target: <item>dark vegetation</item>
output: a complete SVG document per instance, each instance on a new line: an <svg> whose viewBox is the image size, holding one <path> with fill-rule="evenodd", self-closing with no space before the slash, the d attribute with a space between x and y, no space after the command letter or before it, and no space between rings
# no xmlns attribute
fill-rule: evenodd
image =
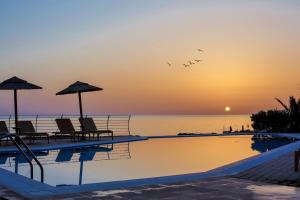
<svg viewBox="0 0 300 200"><path fill-rule="evenodd" d="M284 104L280 99L276 98L275 99L283 108L284 109L280 110L275 109L275 110L260 111L257 113L251 115L252 126L254 130L254 131L277 132L286 132L293 133L300 132L300 99L296 100L294 97L290 97L289 101L289 105Z"/></svg>

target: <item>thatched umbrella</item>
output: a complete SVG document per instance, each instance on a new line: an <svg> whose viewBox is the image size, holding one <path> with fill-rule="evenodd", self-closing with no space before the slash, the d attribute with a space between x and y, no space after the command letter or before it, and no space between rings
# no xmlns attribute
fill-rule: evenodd
<svg viewBox="0 0 300 200"><path fill-rule="evenodd" d="M37 89L41 89L43 88L38 86L21 79L15 76L11 78L0 83L0 90L13 90L14 92L14 102L15 120L15 126L16 132L17 134L19 130L18 127L18 111L17 94L17 90L26 90Z"/></svg>
<svg viewBox="0 0 300 200"><path fill-rule="evenodd" d="M79 102L80 116L81 130L84 131L84 128L82 124L83 113L82 106L81 93L88 92L99 91L104 89L94 86L90 85L87 83L82 82L78 81L77 81L65 89L55 94L58 95L72 94L76 93L78 94ZM84 139L84 136L81 138Z"/></svg>

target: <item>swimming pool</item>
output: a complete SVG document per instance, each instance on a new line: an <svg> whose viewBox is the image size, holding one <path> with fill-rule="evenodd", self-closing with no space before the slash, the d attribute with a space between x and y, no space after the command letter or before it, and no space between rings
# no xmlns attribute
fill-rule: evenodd
<svg viewBox="0 0 300 200"><path fill-rule="evenodd" d="M213 136L215 137L181 138L153 139L137 142L112 144L86 148L57 150L39 153L38 158L44 166L45 174L45 183L53 186L70 185L105 182L120 180L124 180L172 175L183 174L198 172L203 172L237 161L247 158L286 144L290 143L290 140L285 140L257 141L251 140L251 136ZM30 178L30 172L29 167L22 156L5 154L0 156L0 167ZM39 169L35 165L35 179L39 181Z"/></svg>

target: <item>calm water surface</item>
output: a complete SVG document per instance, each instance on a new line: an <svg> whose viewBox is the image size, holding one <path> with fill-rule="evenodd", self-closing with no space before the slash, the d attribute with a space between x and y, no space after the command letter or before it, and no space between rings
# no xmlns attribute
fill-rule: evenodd
<svg viewBox="0 0 300 200"><path fill-rule="evenodd" d="M288 143L290 141L252 141L250 136L227 136L225 137L215 136L214 137L186 138L154 139L145 141L126 143L96 147L85 149L75 149L51 151L39 154L38 158L43 164L45 171L45 183L55 186L63 184L80 184L132 179L172 175L198 172L202 172L234 162L269 150ZM30 173L29 167L21 156L16 159L15 155L0 155L0 167L4 168L23 175L29 177ZM35 165L35 179L39 180L39 170Z"/></svg>
<svg viewBox="0 0 300 200"><path fill-rule="evenodd" d="M233 130L241 130L242 126L247 130L247 126L251 127L250 115L132 115L130 122L130 131L132 135L154 136L157 135L176 135L181 132L204 133L221 133L225 130L229 130L229 126L232 126ZM54 116L50 117L44 116L40 116L38 119L36 128L38 131L51 133L57 131L57 126L54 119L62 116ZM109 129L113 130L115 134L126 135L128 134L128 126L127 117L121 119L116 116L110 118L110 124ZM96 122L99 129L106 129L107 116L98 117L94 116ZM78 116L64 116L71 118L76 130L80 130L80 124L79 126ZM22 116L19 120L32 120L32 122L35 126L36 121L36 117L28 116ZM0 116L0 120L6 120L7 125L9 125L9 116ZM13 126L14 122L12 121L10 125ZM121 122L116 122L119 120L125 120ZM15 130L11 129L12 133Z"/></svg>
<svg viewBox="0 0 300 200"><path fill-rule="evenodd" d="M146 136L151 135L175 135L181 132L207 133L221 133L225 130L228 130L230 125L235 130L241 130L243 125L246 130L248 125L251 129L251 121L249 115L133 115L131 121L131 134L144 135Z"/></svg>

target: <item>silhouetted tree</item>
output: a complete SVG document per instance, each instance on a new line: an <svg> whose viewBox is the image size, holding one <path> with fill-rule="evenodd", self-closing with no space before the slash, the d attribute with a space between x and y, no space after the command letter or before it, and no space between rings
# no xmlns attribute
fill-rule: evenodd
<svg viewBox="0 0 300 200"><path fill-rule="evenodd" d="M289 132L299 132L300 130L300 99L296 100L292 95L289 100L289 106L286 105L281 101L277 98L275 98L285 109L288 113L289 117L289 128L288 126Z"/></svg>
<svg viewBox="0 0 300 200"><path fill-rule="evenodd" d="M268 111L261 111L257 113L251 115L252 126L255 131L260 131L265 130L268 132L286 132L288 131L289 123L289 116L287 111L283 110L270 110Z"/></svg>
<svg viewBox="0 0 300 200"><path fill-rule="evenodd" d="M261 111L257 113L251 115L252 126L255 131L260 131L265 130L269 132L300 132L300 99L296 100L295 97L291 96L289 100L289 105L284 104L280 99L276 98L274 99L285 109L283 110L275 110Z"/></svg>

